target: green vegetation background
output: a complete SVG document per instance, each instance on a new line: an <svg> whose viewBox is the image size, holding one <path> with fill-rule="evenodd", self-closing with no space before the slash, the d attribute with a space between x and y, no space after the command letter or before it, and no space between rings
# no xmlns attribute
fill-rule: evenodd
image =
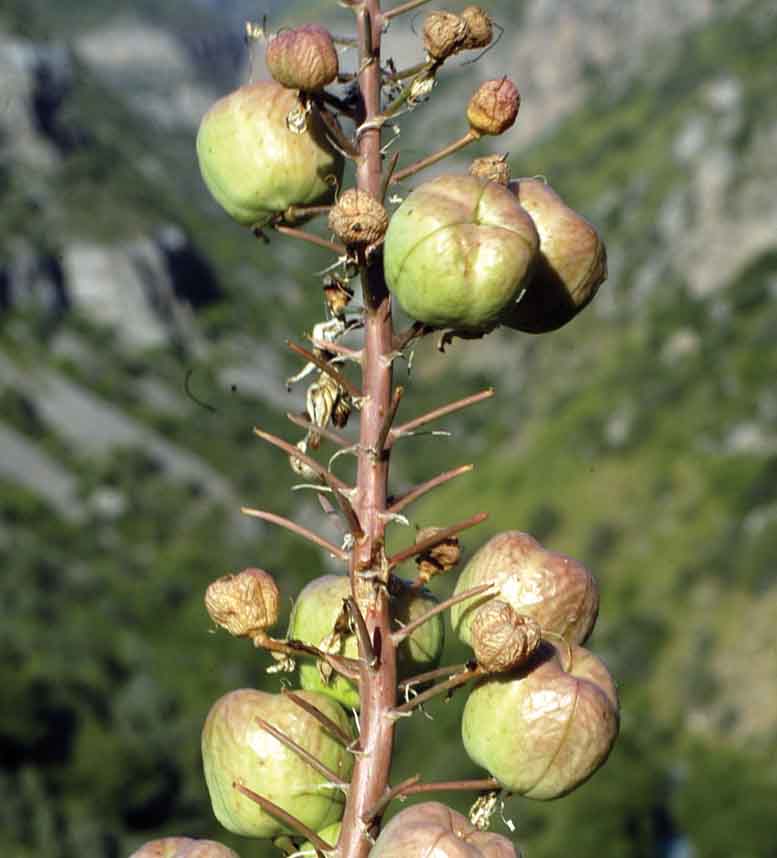
<svg viewBox="0 0 777 858"><path fill-rule="evenodd" d="M482 343L457 344L447 357L419 348L403 409L405 416L492 384L498 398L445 423L451 439L418 439L397 450L395 479L402 487L456 464L476 460L478 469L413 510L413 525L441 524L486 509L492 518L464 540L468 554L499 529L520 528L591 566L603 590L600 622L590 644L618 678L623 707L622 736L606 767L587 785L561 802L539 804L511 798L504 809L527 856L753 858L777 857L776 699L761 683L764 653L774 668L777 591L777 455L773 448L742 449L729 443L733 429L757 419L765 433L777 434L777 413L757 405L772 397L777 365L777 242L711 295L696 295L676 273L643 296L635 285L641 267L664 260L656 223L661 202L687 178L668 152L687 117L704 110L700 87L723 70L742 83L744 116L731 150L745 153L754 135L776 122L777 22L763 4L744 3L739 13L703 27L656 59L648 75L618 95L595 96L536 147L511 155L516 174L545 174L570 203L596 220L618 264L599 301L569 328L540 340L498 333ZM102 459L85 457L31 411L22 393L5 388L1 417L78 473L81 498L110 486L126 497L126 512L108 522L95 511L76 525L12 482L0 482L0 689L0 853L11 858L119 857L156 835L183 834L221 839L247 858L270 855L266 845L231 839L212 818L200 770L199 731L210 703L235 686L279 687L264 674L267 658L211 629L201 603L206 583L222 573L255 564L275 573L287 604L306 581L329 570L318 553L274 529L240 537L229 512L192 487L174 482L144 450L128 449ZM0 172L0 248L18 234L54 254L75 237L114 243L170 221L178 222L212 267L227 298L198 316L209 345L205 358L178 346L140 355L121 350L109 332L72 316L53 326L32 312L9 311L0 316L0 349L21 367L53 366L210 463L230 481L240 501L314 519L315 503L279 489L295 482L285 460L251 440L252 424L289 435L283 416L249 393L220 386L218 371L235 357L236 340L266 340L291 372L282 341L302 334L322 312L313 272L327 259L277 239L267 249L217 213L199 184L190 137L144 124L81 66L63 120L95 132L69 154L46 190L47 204L31 213L29 189L36 179L12 168ZM463 694L399 726L396 779L421 771L429 780L478 774L459 749L458 724ZM0 10L0 25L34 39L71 36L78 23L49 4L10 4ZM191 404L184 420L157 413L142 395L142 381L155 378L181 390L188 369L215 412ZM80 338L92 359L66 360L47 348L65 327ZM175 20L175 4L135 6L166 25ZM138 165L149 150L166 168L153 184ZM697 346L676 356L667 346L680 331ZM84 6L98 23L110 10L96 2ZM452 641L447 656L460 661L463 651ZM394 545L411 538L397 528Z"/></svg>

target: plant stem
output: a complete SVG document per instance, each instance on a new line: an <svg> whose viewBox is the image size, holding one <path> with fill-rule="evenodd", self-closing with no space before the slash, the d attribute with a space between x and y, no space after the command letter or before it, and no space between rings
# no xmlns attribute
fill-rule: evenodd
<svg viewBox="0 0 777 858"><path fill-rule="evenodd" d="M331 377L336 383L350 394L353 398L357 399L361 398L362 394L360 390L354 385L329 362L320 356L289 340L285 341L289 348L294 352L316 366L323 372Z"/></svg>
<svg viewBox="0 0 777 858"><path fill-rule="evenodd" d="M288 442L255 426L253 432L257 437L282 450L295 459L297 459L307 465L320 476L326 480L331 481L332 485L342 492L350 492L350 487L330 472L322 465L314 459L301 451L297 446ZM311 428L316 428L311 423Z"/></svg>
<svg viewBox="0 0 777 858"><path fill-rule="evenodd" d="M396 701L396 652L391 640L391 624L384 539L389 457L369 454L378 447L381 430L391 406L392 372L393 329L390 298L384 279L380 253L360 261L364 312L364 343L362 359L362 397L356 491L353 503L365 537L353 547L350 571L353 597L363 614L366 631L379 659L374 669L363 667L358 685L361 704L360 725L360 753L356 759L337 848L340 858L366 858L372 846L370 838L378 833L374 823L365 824L366 814L386 792L392 756L394 724L387 715ZM361 97L357 126L366 125L358 140L360 155L356 169L357 189L380 199L382 181L381 129L379 124L381 89L380 46L382 29L379 0L364 0L355 10L359 51L359 86Z"/></svg>
<svg viewBox="0 0 777 858"><path fill-rule="evenodd" d="M458 151L478 139L482 136L476 131L469 129L466 134L462 137L432 154L394 173L390 184L398 183Z"/></svg>
<svg viewBox="0 0 777 858"><path fill-rule="evenodd" d="M431 1L429 0L407 0L407 1L383 13L382 17L385 22L393 18L411 11Z"/></svg>
<svg viewBox="0 0 777 858"><path fill-rule="evenodd" d="M432 410L392 430L389 435L388 443L392 444L401 437L410 433L424 425L439 418L466 408L493 396L495 391L492 387L480 392Z"/></svg>
<svg viewBox="0 0 777 858"><path fill-rule="evenodd" d="M318 721L326 731L335 738L343 745L347 747L352 744L352 739L344 729L339 725L298 694L286 688L282 688L280 693L286 696L300 708Z"/></svg>
<svg viewBox="0 0 777 858"><path fill-rule="evenodd" d="M494 588L493 583L488 583L479 585L449 598L439 603L426 613L392 633L392 638L396 646L400 645L402 641L411 635L422 625L436 615L447 610L457 604ZM494 589L494 594L498 591Z"/></svg>
<svg viewBox="0 0 777 858"><path fill-rule="evenodd" d="M480 524L488 518L488 513L481 512L461 522L442 529L433 535L410 546L390 556L386 561L390 570L409 559L430 549L435 547L450 538L465 530Z"/></svg>
<svg viewBox="0 0 777 858"><path fill-rule="evenodd" d="M288 519L273 513L249 507L241 507L241 512L246 515L264 520L285 528L322 548L335 557L345 561L349 560L350 554L322 537Z"/></svg>
<svg viewBox="0 0 777 858"><path fill-rule="evenodd" d="M331 852L331 846L324 841L318 834L296 818L265 797L258 794L238 782L234 782L232 787L257 804L268 813L281 821L311 842L319 852Z"/></svg>
<svg viewBox="0 0 777 858"><path fill-rule="evenodd" d="M440 474L431 479L419 484L397 498L390 498L391 503L388 511L393 514L398 513L408 505L435 488L446 483L460 475L470 472L474 469L474 464L467 464Z"/></svg>

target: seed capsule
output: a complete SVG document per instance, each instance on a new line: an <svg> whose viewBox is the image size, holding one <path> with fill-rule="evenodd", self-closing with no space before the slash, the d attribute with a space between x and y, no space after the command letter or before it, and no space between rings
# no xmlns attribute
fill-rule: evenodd
<svg viewBox="0 0 777 858"><path fill-rule="evenodd" d="M266 53L266 61L268 69L273 78L285 87L304 92L318 92L336 79L339 71L337 52L330 33L323 27L316 25L307 25L296 28L282 31L269 40Z"/></svg>
<svg viewBox="0 0 777 858"><path fill-rule="evenodd" d="M498 135L503 133L513 125L518 115L520 104L520 94L512 82L507 77L483 82L470 99L467 110L467 118L472 129L480 134L491 135Z"/></svg>
<svg viewBox="0 0 777 858"><path fill-rule="evenodd" d="M467 36L467 24L461 16L447 11L436 11L427 15L424 21L423 35L424 45L429 57L436 60L444 60L459 51L462 47Z"/></svg>
<svg viewBox="0 0 777 858"><path fill-rule="evenodd" d="M594 773L605 761L616 739L619 722L617 693L612 678L603 663L582 647L556 648L545 641L531 663L519 671L481 681L472 691L465 705L462 721L463 743L470 758L497 779L504 789L535 799L553 799L572 791Z"/></svg>
<svg viewBox="0 0 777 858"><path fill-rule="evenodd" d="M540 625L529 617L517 614L509 604L499 599L494 599L476 610L471 627L471 636L474 653L479 665L490 672L501 673L512 670L526 663L540 645L542 639Z"/></svg>
<svg viewBox="0 0 777 858"><path fill-rule="evenodd" d="M147 842L129 856L132 858L239 858L236 852L215 841L194 839L186 837L167 837Z"/></svg>
<svg viewBox="0 0 777 858"><path fill-rule="evenodd" d="M461 18L466 26L466 34L462 45L463 49L473 49L484 48L491 44L493 37L493 23L489 14L479 6L468 6L461 13Z"/></svg>

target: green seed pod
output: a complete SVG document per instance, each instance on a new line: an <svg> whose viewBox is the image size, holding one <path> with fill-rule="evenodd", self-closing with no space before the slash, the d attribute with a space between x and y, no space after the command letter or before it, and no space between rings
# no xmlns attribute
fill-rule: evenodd
<svg viewBox="0 0 777 858"><path fill-rule="evenodd" d="M288 637L297 639L326 651L352 658L359 656L356 637L348 631L346 623L342 621L343 601L352 593L348 576L327 575L311 581L299 594L291 614ZM439 614L421 626L400 645L397 656L397 670L400 679L435 668L439 662L444 642L444 624ZM311 658L302 655L298 659L300 682L303 688L327 694L346 706L356 708L360 707L356 684ZM414 592L404 585L399 593L391 598L391 611L398 628L425 614L437 604L437 599L426 590Z"/></svg>
<svg viewBox="0 0 777 858"><path fill-rule="evenodd" d="M501 314L520 294L528 276L539 245L539 239L532 220L507 188L474 176L444 175L421 185L410 194L391 218L384 245L384 267L388 286L406 312L415 319L428 325L478 332L490 330Z"/></svg>
<svg viewBox="0 0 777 858"><path fill-rule="evenodd" d="M307 115L296 93L272 80L244 86L216 102L204 116L197 135L197 151L201 173L208 188L218 203L240 224L255 227L263 227L278 213L293 205L324 204L331 202L342 177L344 159L326 140L323 122L315 107ZM287 119L291 115L303 116L306 122L300 129Z"/></svg>
<svg viewBox="0 0 777 858"><path fill-rule="evenodd" d="M502 324L531 333L542 333L557 329L571 320L591 301L607 276L607 264L605 247L595 228L582 216L567 206L551 187L540 179L524 178L511 182L509 186L521 204L532 217L540 237L540 253L531 279L521 300L506 311L502 320Z"/></svg>
<svg viewBox="0 0 777 858"><path fill-rule="evenodd" d="M496 778L504 789L535 799L553 799L572 791L594 773L605 761L616 739L619 722L617 693L612 679L604 664L584 648L574 646L558 650L545 641L533 661L520 671L483 680L473 689L465 705L462 721L463 743L470 758Z"/></svg>
<svg viewBox="0 0 777 858"><path fill-rule="evenodd" d="M215 841L194 839L186 837L168 837L147 842L132 854L129 858L239 858L236 852Z"/></svg>
<svg viewBox="0 0 777 858"><path fill-rule="evenodd" d="M259 716L285 734L346 781L351 775L353 756L320 725L318 721L287 697L249 689L240 689L223 696L211 707L202 732L202 751L205 777L214 813L221 824L234 833L253 838L270 838L293 832L232 785L238 783L267 798L314 830L319 830L341 819L345 800L342 793L327 783L325 777L260 726L255 719ZM326 696L303 691L301 696L347 732L351 732L350 721L343 709Z"/></svg>
<svg viewBox="0 0 777 858"><path fill-rule="evenodd" d="M370 852L370 858L520 858L510 840L499 834L477 829L467 818L438 802L422 802L401 811L389 821Z"/></svg>
<svg viewBox="0 0 777 858"><path fill-rule="evenodd" d="M598 588L592 575L582 564L563 554L547 550L530 535L517 531L507 531L493 537L478 550L460 574L454 593L460 593L481 584L494 583L500 586L499 599L509 604L515 612L535 620L543 631L560 635L571 643L583 643L592 631L598 612L599 603ZM463 642L472 645L471 625L479 606L487 599L483 597L474 597L452 606L450 623Z"/></svg>

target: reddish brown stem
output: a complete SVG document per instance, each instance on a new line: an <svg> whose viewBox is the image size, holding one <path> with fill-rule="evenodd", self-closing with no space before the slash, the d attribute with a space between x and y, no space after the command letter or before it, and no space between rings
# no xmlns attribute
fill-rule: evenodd
<svg viewBox="0 0 777 858"><path fill-rule="evenodd" d="M294 424L306 430L313 430L318 434L335 444L343 448L351 447L353 443L343 436L327 427L314 426L308 417L286 412L287 419Z"/></svg>
<svg viewBox="0 0 777 858"><path fill-rule="evenodd" d="M501 789L501 786L495 778L489 778L485 779L475 779L441 782L411 784L401 795L406 796L430 792L445 791L472 791L495 790Z"/></svg>
<svg viewBox="0 0 777 858"><path fill-rule="evenodd" d="M384 418L383 424L380 430L376 447L376 454L379 456L383 455L384 449L386 445L386 441L391 430L392 425L397 413L404 391L403 386L398 386L394 391L389 409Z"/></svg>
<svg viewBox="0 0 777 858"><path fill-rule="evenodd" d="M350 553L342 549L320 536L288 519L270 512L247 507L241 507L241 512L246 515L264 520L282 527L296 534L322 548L335 557L346 562L350 557Z"/></svg>
<svg viewBox="0 0 777 858"><path fill-rule="evenodd" d="M320 370L328 375L335 380L339 386L346 390L351 396L358 399L362 396L361 392L351 381L332 366L332 364L320 356L289 340L285 341L289 348L307 361L316 365Z"/></svg>
<svg viewBox="0 0 777 858"><path fill-rule="evenodd" d="M398 513L407 506L427 493L437 487L444 484L460 475L473 471L474 465L467 464L443 473L427 481L416 486L400 496L396 499L392 499L388 509L389 513L394 514Z"/></svg>
<svg viewBox="0 0 777 858"><path fill-rule="evenodd" d="M388 568L392 569L409 559L433 548L455 535L481 523L488 518L488 513L483 512L475 515L461 522L439 531L426 539L421 540L389 557L387 561Z"/></svg>
<svg viewBox="0 0 777 858"><path fill-rule="evenodd" d="M319 761L316 756L308 751L283 732L267 721L259 716L255 716L254 720L263 730L271 735L278 741L293 752L317 771L331 784L345 792L348 790L348 782L339 777L336 773Z"/></svg>
<svg viewBox="0 0 777 858"><path fill-rule="evenodd" d="M453 665L449 665L407 678L399 683L398 688L401 691L416 685L420 685L443 676L449 678L462 671L468 669L473 669L476 665L475 661Z"/></svg>
<svg viewBox="0 0 777 858"><path fill-rule="evenodd" d="M392 18L411 11L431 1L429 0L407 0L403 3L383 13L382 18L385 22Z"/></svg>
<svg viewBox="0 0 777 858"><path fill-rule="evenodd" d="M390 803L395 799L406 794L408 788L417 784L421 778L420 774L416 774L393 787L387 790L383 797L380 798L376 804L367 811L363 821L368 824L373 820L381 816Z"/></svg>
<svg viewBox="0 0 777 858"><path fill-rule="evenodd" d="M348 747L352 746L352 737L335 722L298 694L286 688L282 688L281 693L286 696L301 709L318 721L325 730L334 738L340 742L343 746Z"/></svg>
<svg viewBox="0 0 777 858"><path fill-rule="evenodd" d="M394 708L389 715L393 718L397 718L412 712L417 708L440 694L447 693L487 673L480 666L473 669L457 674L446 681L437 684L403 704Z"/></svg>
<svg viewBox="0 0 777 858"><path fill-rule="evenodd" d="M379 659L376 669L363 668L359 682L361 752L356 758L338 845L339 858L367 858L377 831L375 822L365 826L366 813L386 791L392 757L394 724L387 714L396 701L396 652L390 638L391 622L384 549L384 537L389 457L374 455L391 402L393 337L390 297L385 283L380 253L359 259L364 310L364 343L362 357L362 403L357 468L357 488L353 505L366 535L353 549L350 571L353 597L361 609L368 636ZM357 29L360 106L356 121L362 132L357 136L360 154L356 170L357 189L380 199L383 171L381 148L381 87L380 44L382 29L379 0L364 0L354 8Z"/></svg>
<svg viewBox="0 0 777 858"><path fill-rule="evenodd" d="M335 671L345 677L352 680L358 679L361 666L359 661L325 652L316 647L295 639L277 639L264 635L257 635L254 640L255 646L274 652L294 657L301 654L310 655L327 663Z"/></svg>
<svg viewBox="0 0 777 858"><path fill-rule="evenodd" d="M346 601L346 607L352 622L357 641L359 655L363 662L365 662L370 669L374 669L378 664L378 660L372 645L364 618L355 600L350 596Z"/></svg>
<svg viewBox="0 0 777 858"><path fill-rule="evenodd" d="M304 463L324 479L331 480L331 484L338 488L340 491L349 492L351 488L314 459L301 451L297 446L261 429L255 426L253 431L256 436L270 444L284 451L294 458Z"/></svg>
<svg viewBox="0 0 777 858"><path fill-rule="evenodd" d="M434 616L447 610L454 605L492 589L496 592L492 583L485 583L477 586L450 597L438 604L428 612L405 625L400 629L393 632L392 637L395 646L399 646L401 642L411 635L421 626Z"/></svg>
<svg viewBox="0 0 777 858"><path fill-rule="evenodd" d="M390 184L394 184L412 176L424 169L451 155L473 142L479 139L481 135L473 129L469 129L465 135L434 153L409 165L401 170L395 172L391 180Z"/></svg>
<svg viewBox="0 0 777 858"><path fill-rule="evenodd" d="M345 246L335 242L330 241L314 234L300 229L280 224L275 224L274 229L278 232L289 237L303 240L330 251L341 257L347 254Z"/></svg>
<svg viewBox="0 0 777 858"><path fill-rule="evenodd" d="M270 800L256 793L241 783L233 782L233 788L260 806L264 810L306 839L310 841L319 852L330 852L333 847L325 842L319 835L294 816L288 813Z"/></svg>
<svg viewBox="0 0 777 858"><path fill-rule="evenodd" d="M364 537L364 532L354 509L347 497L339 490L332 480L330 472L326 472L323 476L324 480L330 489L341 512L347 523L349 532L356 543Z"/></svg>
<svg viewBox="0 0 777 858"><path fill-rule="evenodd" d="M389 434L388 443L392 444L401 437L410 433L432 421L467 408L493 396L495 392L493 388L489 388L480 392L432 410L412 420L393 429Z"/></svg>

